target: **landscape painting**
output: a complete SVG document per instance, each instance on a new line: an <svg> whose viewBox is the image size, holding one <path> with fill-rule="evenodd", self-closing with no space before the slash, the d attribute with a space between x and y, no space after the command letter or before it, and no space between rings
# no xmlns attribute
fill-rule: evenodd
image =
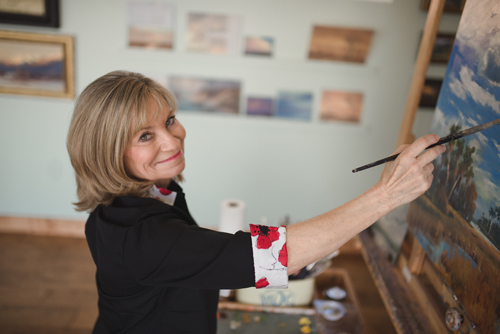
<svg viewBox="0 0 500 334"><path fill-rule="evenodd" d="M422 196L410 204L407 217L411 230L425 250L427 254L464 309L465 314L477 328L479 333L500 333L500 127L498 126L447 144L447 151L435 161L433 186ZM500 2L496 0L468 0L465 6L436 108L431 131L441 137L500 118Z"/></svg>
<svg viewBox="0 0 500 334"><path fill-rule="evenodd" d="M312 37L311 39L308 58L312 59L338 61L361 63L365 63L369 52L374 31L367 29L357 29L337 27L327 26L318 26L313 27Z"/></svg>
<svg viewBox="0 0 500 334"><path fill-rule="evenodd" d="M363 93L353 92L337 91L325 90L322 94L322 99L320 109L320 119L326 121L338 121L356 123L360 122L363 98Z"/></svg>
<svg viewBox="0 0 500 334"><path fill-rule="evenodd" d="M247 115L266 116L272 116L273 112L274 102L272 98L258 97L247 97Z"/></svg>
<svg viewBox="0 0 500 334"><path fill-rule="evenodd" d="M438 33L435 41L431 57L431 63L442 63L447 64L449 61L450 55L454 44L455 34Z"/></svg>
<svg viewBox="0 0 500 334"><path fill-rule="evenodd" d="M246 37L245 42L245 54L248 55L267 56L271 56L273 51L273 46L274 42L273 38L269 37Z"/></svg>
<svg viewBox="0 0 500 334"><path fill-rule="evenodd" d="M173 92L177 99L178 103L178 110L191 111L197 111L212 112L236 114L239 113L239 109L241 85L239 81L235 81L214 79L197 78L193 77L173 76L168 79L168 88Z"/></svg>
<svg viewBox="0 0 500 334"><path fill-rule="evenodd" d="M188 51L215 54L236 55L240 52L239 45L240 47L241 19L237 16L221 15L200 13L188 13L187 49Z"/></svg>
<svg viewBox="0 0 500 334"><path fill-rule="evenodd" d="M277 107L275 117L305 120L311 120L312 109L313 95L307 92L300 92L282 91L284 92L279 92L278 96Z"/></svg>
<svg viewBox="0 0 500 334"><path fill-rule="evenodd" d="M73 97L74 93L73 76L73 69L72 38L67 36L58 36L6 31L0 31L0 93L66 97Z"/></svg>
<svg viewBox="0 0 500 334"><path fill-rule="evenodd" d="M173 49L174 22L174 8L171 4L152 2L141 2L131 1L128 5L128 38L130 47L140 47L150 49Z"/></svg>
<svg viewBox="0 0 500 334"><path fill-rule="evenodd" d="M430 108L436 108L437 103L439 96L440 91L442 84L442 80L438 79L426 79L422 91L421 98L419 102L419 107Z"/></svg>

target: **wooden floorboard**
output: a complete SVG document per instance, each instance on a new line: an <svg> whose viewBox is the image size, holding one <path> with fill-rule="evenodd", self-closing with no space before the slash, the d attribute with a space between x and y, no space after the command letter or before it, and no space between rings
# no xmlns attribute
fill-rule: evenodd
<svg viewBox="0 0 500 334"><path fill-rule="evenodd" d="M94 280L95 270L85 239L78 238L38 236L19 234L0 234L0 333L7 334L24 333L37 334L52 333L50 334L64 333L87 334L91 333L97 314L97 293Z"/></svg>
<svg viewBox="0 0 500 334"><path fill-rule="evenodd" d="M97 293L95 283L95 267L86 243L85 239L79 238L0 233L0 334L57 334L61 333L90 334L97 316ZM395 333L382 301L360 254L342 254L332 260L334 266L344 268L348 270L361 305L361 311L371 334L391 334Z"/></svg>

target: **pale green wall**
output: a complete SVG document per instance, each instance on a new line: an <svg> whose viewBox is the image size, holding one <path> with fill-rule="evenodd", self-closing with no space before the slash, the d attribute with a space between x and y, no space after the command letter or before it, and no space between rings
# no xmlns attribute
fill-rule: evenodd
<svg viewBox="0 0 500 334"><path fill-rule="evenodd" d="M241 79L244 97L251 94L276 95L279 90L301 90L314 92L314 114L311 122L188 113L180 113L179 118L187 130L186 151L185 189L192 214L202 225L217 226L219 215L219 203L225 198L239 198L247 202L249 222L258 222L264 214L272 224L285 214L290 214L293 219L304 219L340 205L359 194L376 181L380 172L379 168L352 175L350 169L390 154L394 148L405 104L419 41L426 17L419 9L420 0L396 0L391 4L346 0L224 0L202 1L189 0L169 1L177 4L176 46L174 51L127 50L126 1L112 0L61 0L61 29L0 25L4 29L71 35L75 37L76 89L78 94L94 79L114 69L124 69L146 73L192 75L205 77ZM70 203L76 199L73 172L64 146L74 101L52 98L0 95L0 139L1 165L0 188L0 215L6 215L83 220L87 215L74 212ZM272 35L276 42L275 56L270 59L185 53L184 40L187 14L190 10L243 16L243 35ZM361 65L307 60L307 52L313 24L320 24L374 29L375 33L367 64ZM364 92L364 107L361 124L320 123L318 113L321 92L324 88ZM443 17L442 26L444 31L455 31L459 18L453 14ZM430 114L419 116L419 132L426 133ZM443 75L445 70L441 67L430 71Z"/></svg>

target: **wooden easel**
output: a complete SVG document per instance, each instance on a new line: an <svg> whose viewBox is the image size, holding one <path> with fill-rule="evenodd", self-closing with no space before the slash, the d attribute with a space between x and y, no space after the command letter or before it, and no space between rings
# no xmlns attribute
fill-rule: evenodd
<svg viewBox="0 0 500 334"><path fill-rule="evenodd" d="M397 261L397 266L392 266L375 244L368 232L364 231L358 236L362 244L362 253L372 275L396 330L399 334L422 333L478 333L470 320L464 315L462 325L458 331L453 332L447 327L445 319L447 309L456 308L462 315L466 314L463 309L435 269L433 265L414 236L409 231L406 237ZM411 132L425 80L426 75L444 6L446 0L432 0L430 6L416 63L401 127L396 146L412 143L415 138Z"/></svg>

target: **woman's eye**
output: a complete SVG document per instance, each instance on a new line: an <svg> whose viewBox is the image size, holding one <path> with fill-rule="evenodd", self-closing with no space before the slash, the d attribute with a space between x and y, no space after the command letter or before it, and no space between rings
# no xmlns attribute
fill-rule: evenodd
<svg viewBox="0 0 500 334"><path fill-rule="evenodd" d="M152 138L150 137L153 136L149 133L145 133L141 135L139 139L139 141L147 141Z"/></svg>
<svg viewBox="0 0 500 334"><path fill-rule="evenodd" d="M171 116L173 117L169 117L166 122L165 124L167 127L174 124L175 122L175 116Z"/></svg>

